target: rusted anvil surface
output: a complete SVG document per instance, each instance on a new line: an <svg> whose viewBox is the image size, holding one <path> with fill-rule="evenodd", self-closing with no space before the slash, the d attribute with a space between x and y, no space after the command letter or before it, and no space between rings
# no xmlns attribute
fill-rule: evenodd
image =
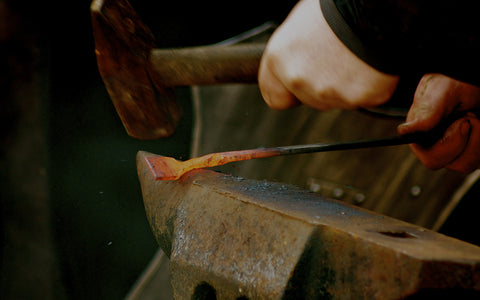
<svg viewBox="0 0 480 300"><path fill-rule="evenodd" d="M171 261L171 279L176 299L189 299L205 294L216 295L217 299L237 299L242 296L249 299L310 298L361 299L398 299L432 290L469 292L477 296L480 289L480 248L416 226L333 200L285 184L250 180L203 170L192 171L176 181L155 181L144 161L145 152L139 152L137 159L138 173L141 184L146 213L156 239Z"/></svg>

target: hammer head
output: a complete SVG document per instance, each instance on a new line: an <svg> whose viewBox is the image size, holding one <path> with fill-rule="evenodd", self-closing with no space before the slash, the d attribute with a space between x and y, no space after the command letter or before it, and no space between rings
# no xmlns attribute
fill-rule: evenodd
<svg viewBox="0 0 480 300"><path fill-rule="evenodd" d="M142 22L130 4L125 0L94 0L91 5L91 12L96 54L99 71L109 94L128 134L134 138L143 139L155 139L169 136L173 133L181 113L181 109L176 102L173 88L168 88L161 85L153 69L150 60L150 54L154 46L154 38L151 32Z"/></svg>

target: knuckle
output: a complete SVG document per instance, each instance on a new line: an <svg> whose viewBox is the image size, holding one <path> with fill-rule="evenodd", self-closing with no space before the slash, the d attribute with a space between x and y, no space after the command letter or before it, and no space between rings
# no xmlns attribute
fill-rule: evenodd
<svg viewBox="0 0 480 300"><path fill-rule="evenodd" d="M326 82L318 82L313 86L312 91L312 95L317 99L324 102L332 102L332 100L337 100L341 99L341 95L335 86Z"/></svg>
<svg viewBox="0 0 480 300"><path fill-rule="evenodd" d="M307 86L308 85L305 79L301 75L296 72L293 71L288 73L289 74L287 78L286 79L287 84L290 88L291 90L295 91L299 91L304 90Z"/></svg>
<svg viewBox="0 0 480 300"><path fill-rule="evenodd" d="M391 93L387 91L378 91L378 90L373 92L371 91L356 91L354 97L353 94L350 102L357 107L375 107L385 103L386 102L390 99L391 95Z"/></svg>

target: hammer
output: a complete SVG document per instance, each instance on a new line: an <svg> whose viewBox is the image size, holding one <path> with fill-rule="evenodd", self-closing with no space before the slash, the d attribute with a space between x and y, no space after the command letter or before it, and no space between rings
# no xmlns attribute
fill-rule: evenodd
<svg viewBox="0 0 480 300"><path fill-rule="evenodd" d="M255 43L224 46L208 46L172 49L155 49L155 40L150 30L144 25L131 5L125 0L94 0L91 5L91 13L96 55L99 71L108 92L128 134L136 139L155 139L171 136L181 115L181 109L175 99L174 86L202 85L224 83L255 83L261 57L265 47L265 43L253 44Z"/></svg>

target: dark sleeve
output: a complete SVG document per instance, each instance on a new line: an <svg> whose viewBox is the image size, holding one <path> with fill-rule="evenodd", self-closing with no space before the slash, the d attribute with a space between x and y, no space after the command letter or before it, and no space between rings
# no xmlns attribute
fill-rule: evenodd
<svg viewBox="0 0 480 300"><path fill-rule="evenodd" d="M361 59L382 72L401 75L433 73L441 73L454 78L480 86L480 1L464 0L369 0L320 0L323 15L334 32L345 45Z"/></svg>

